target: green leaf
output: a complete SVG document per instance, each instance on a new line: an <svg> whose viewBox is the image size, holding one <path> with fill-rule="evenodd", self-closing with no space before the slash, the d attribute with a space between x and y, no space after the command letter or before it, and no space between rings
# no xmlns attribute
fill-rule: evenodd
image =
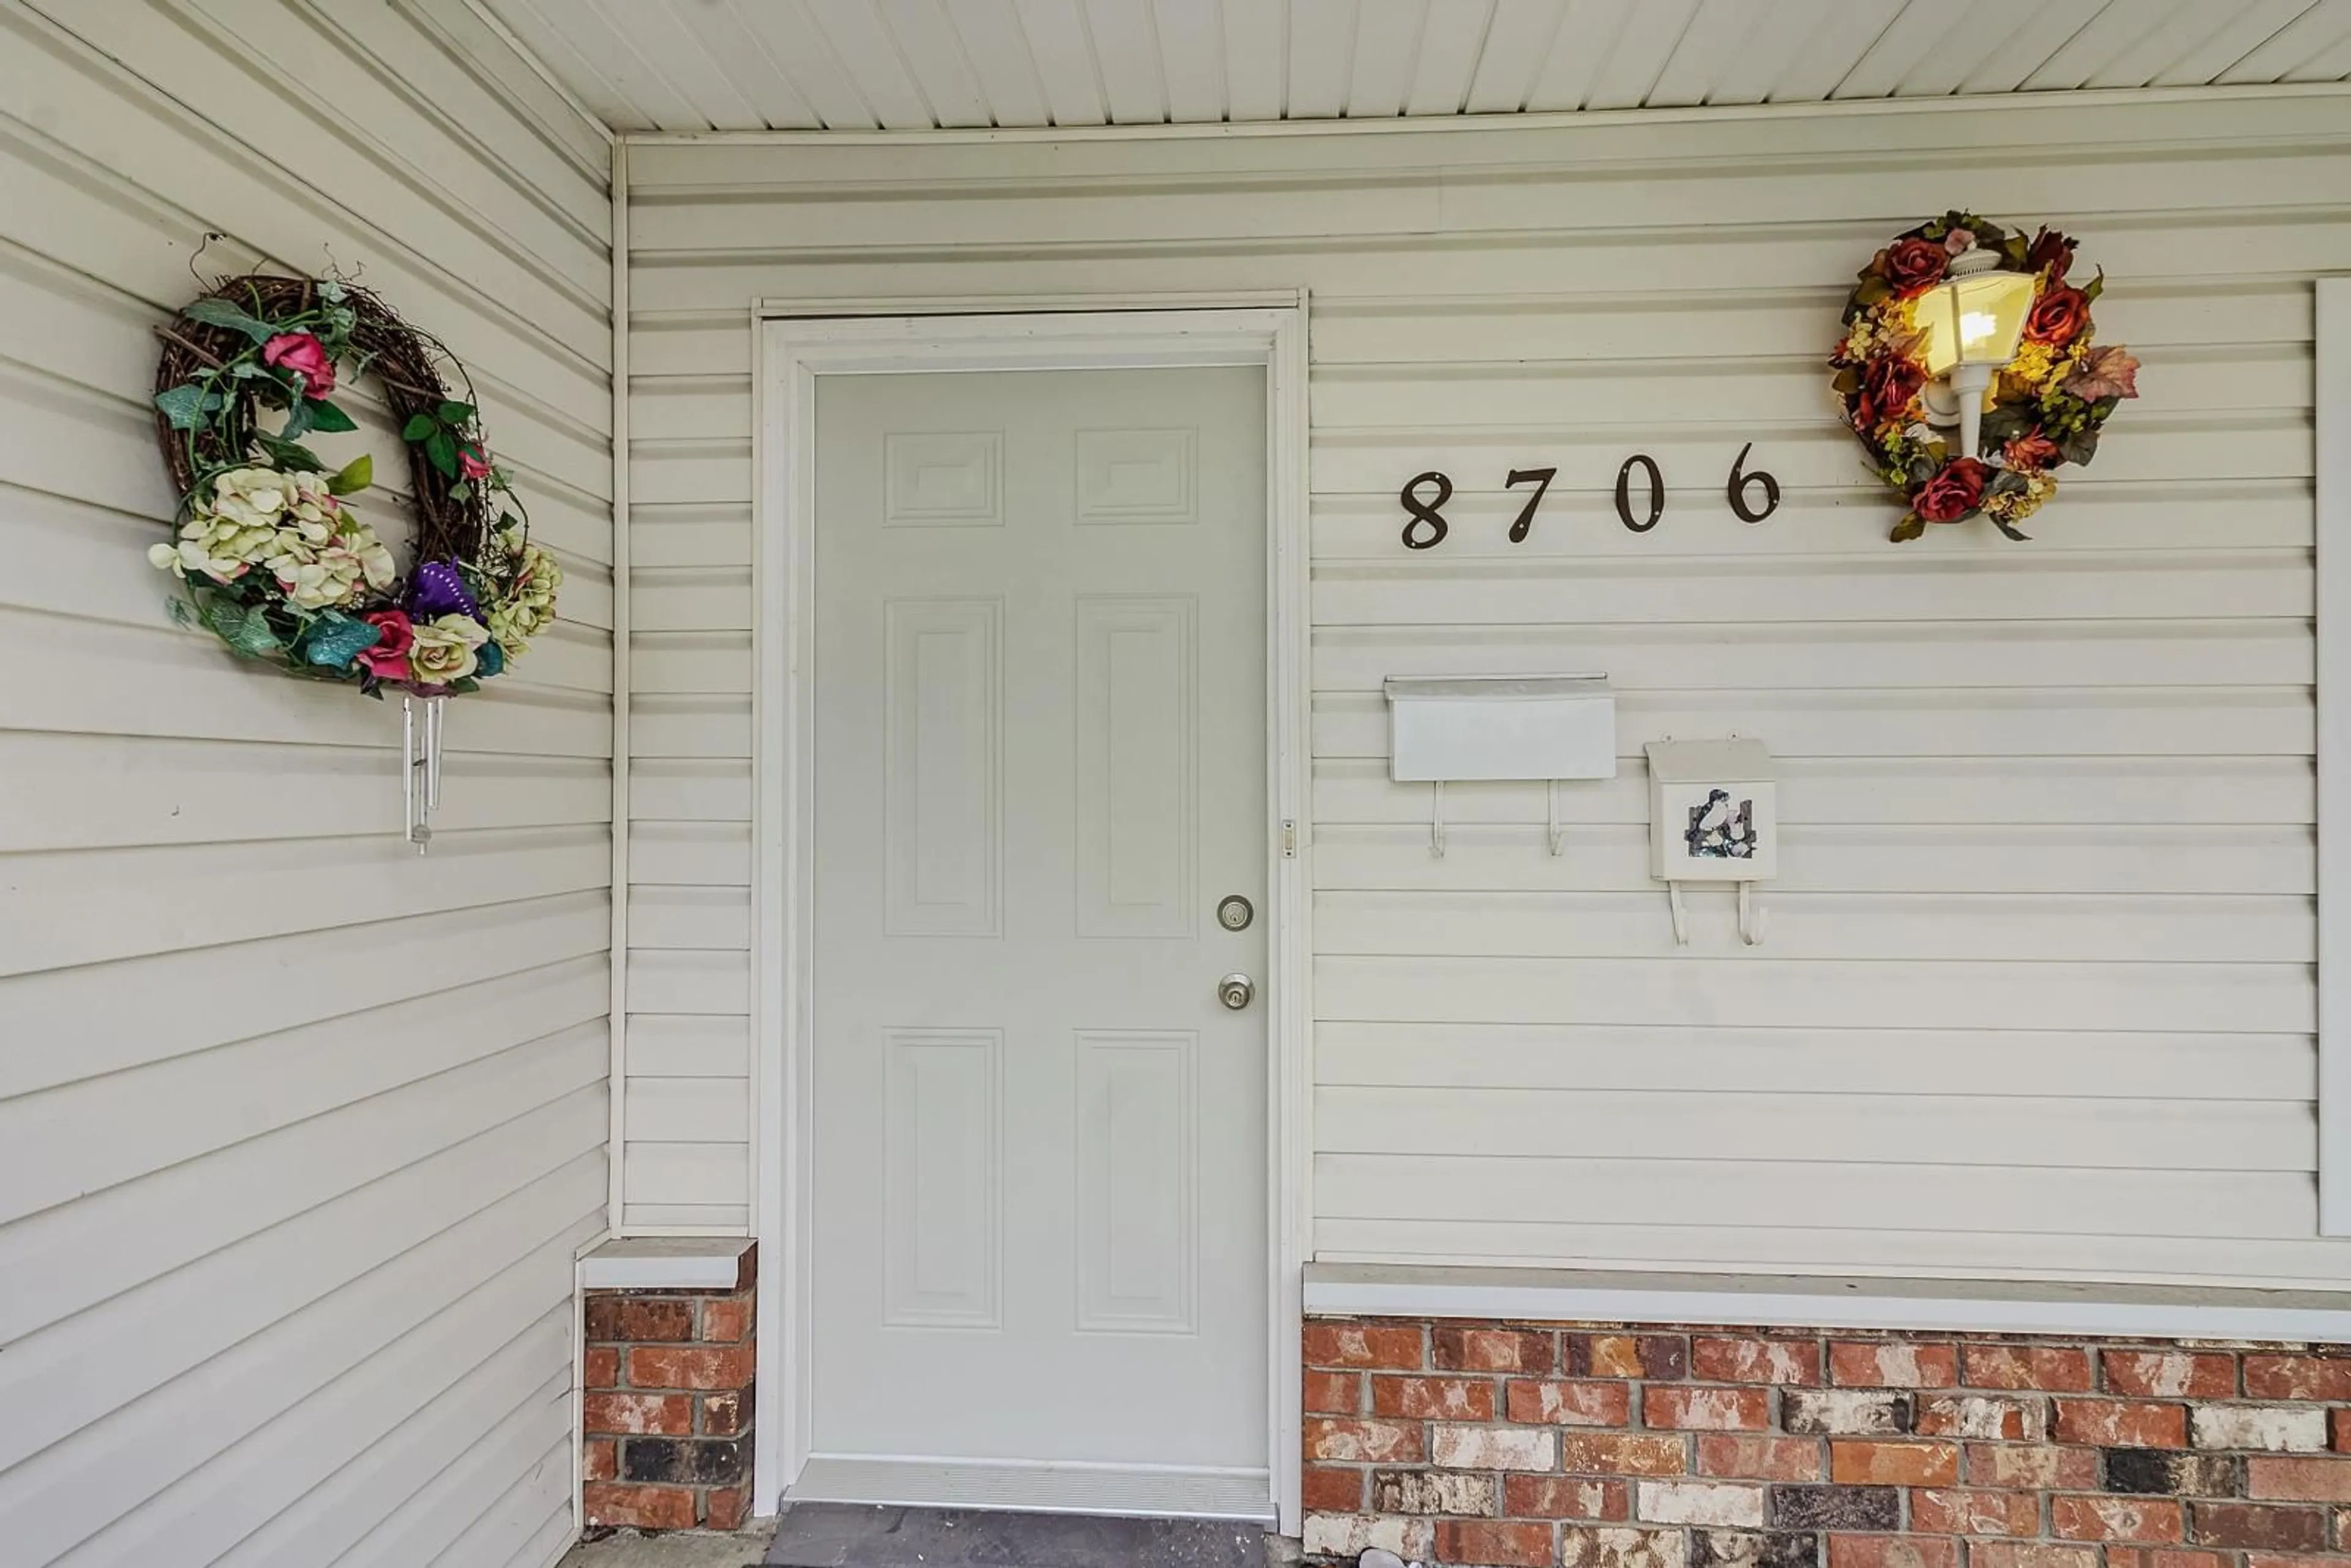
<svg viewBox="0 0 2351 1568"><path fill-rule="evenodd" d="M2005 537L2012 541L2022 542L2030 542L2031 536L2027 535L1996 516L1986 514L1996 528Z"/></svg>
<svg viewBox="0 0 2351 1568"><path fill-rule="evenodd" d="M253 437L254 443L266 452L278 465L288 471L308 472L329 472L329 465L316 454L306 447L279 436L256 433Z"/></svg>
<svg viewBox="0 0 2351 1568"><path fill-rule="evenodd" d="M2094 457L2099 444L2099 430L2093 424L2068 434L2057 442L2062 461L2080 465L2087 465Z"/></svg>
<svg viewBox="0 0 2351 1568"><path fill-rule="evenodd" d="M206 423L203 416L225 407L225 400L220 394L210 392L193 383L183 383L154 396L154 403L165 414L172 428L183 431L199 429Z"/></svg>
<svg viewBox="0 0 2351 1568"><path fill-rule="evenodd" d="M450 683L448 690L453 695L469 695L480 691L480 682L473 677L467 676Z"/></svg>
<svg viewBox="0 0 2351 1568"><path fill-rule="evenodd" d="M468 483L462 480L451 486L450 495L452 499L461 502L470 501L473 495L473 486Z"/></svg>
<svg viewBox="0 0 2351 1568"><path fill-rule="evenodd" d="M219 597L207 597L198 611L199 620L241 657L266 658L283 653L283 645L267 623L266 612L260 606L245 606Z"/></svg>
<svg viewBox="0 0 2351 1568"><path fill-rule="evenodd" d="M2011 399L1996 404L1983 414L1980 429L1980 446L1986 450L1997 449L2029 430L2036 421L2033 404Z"/></svg>
<svg viewBox="0 0 2351 1568"><path fill-rule="evenodd" d="M474 417L476 411L474 405L453 401L444 401L438 405L436 412L438 419L444 423L455 426L463 424Z"/></svg>
<svg viewBox="0 0 2351 1568"><path fill-rule="evenodd" d="M278 328L248 314L225 300L216 298L202 298L193 302L181 311L182 316L206 324L242 332L258 343L265 343L280 333Z"/></svg>
<svg viewBox="0 0 2351 1568"><path fill-rule="evenodd" d="M297 398L292 401L287 421L277 434L279 441L293 441L307 434L317 425L315 411L319 405L306 399Z"/></svg>
<svg viewBox="0 0 2351 1568"><path fill-rule="evenodd" d="M455 479L458 472L457 447L455 438L445 429L436 428L424 440L423 444L427 458L432 466L445 477Z"/></svg>
<svg viewBox="0 0 2351 1568"><path fill-rule="evenodd" d="M1926 523L1914 512L1908 512L1901 518L1889 534L1890 540L1897 543L1910 541L1922 537L1926 529Z"/></svg>
<svg viewBox="0 0 2351 1568"><path fill-rule="evenodd" d="M403 441L413 443L424 440L436 429L436 423L431 414L420 413L413 415L403 424L401 434Z"/></svg>
<svg viewBox="0 0 2351 1568"><path fill-rule="evenodd" d="M357 426L348 414L333 402L323 400L310 401L311 427L322 433L340 433L356 430Z"/></svg>
<svg viewBox="0 0 2351 1568"><path fill-rule="evenodd" d="M350 495L368 488L372 484L372 457L369 455L363 454L329 478L329 488L330 493L339 496Z"/></svg>

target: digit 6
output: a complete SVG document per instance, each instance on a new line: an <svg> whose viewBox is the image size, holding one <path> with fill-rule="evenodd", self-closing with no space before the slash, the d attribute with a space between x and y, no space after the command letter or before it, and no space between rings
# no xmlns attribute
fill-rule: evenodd
<svg viewBox="0 0 2351 1568"><path fill-rule="evenodd" d="M1734 462L1726 487L1727 501L1734 514L1748 524L1761 523L1773 514L1780 503L1781 492L1775 478L1767 472L1759 470L1751 474L1743 473L1743 465L1751 451L1752 442L1743 446ZM1763 489L1763 503L1760 509L1750 507L1746 499L1747 486L1760 483Z"/></svg>

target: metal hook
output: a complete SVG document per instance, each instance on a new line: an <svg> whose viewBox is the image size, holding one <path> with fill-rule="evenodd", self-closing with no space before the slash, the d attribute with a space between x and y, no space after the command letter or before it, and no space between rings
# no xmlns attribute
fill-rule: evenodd
<svg viewBox="0 0 2351 1568"><path fill-rule="evenodd" d="M199 246L189 258L186 267L200 287L208 289L214 285L207 281L196 268L201 257L213 243L225 239L226 235L223 232L207 230L204 234Z"/></svg>
<svg viewBox="0 0 2351 1568"><path fill-rule="evenodd" d="M1440 779L1433 782L1433 797L1430 852L1433 858L1444 858L1446 852L1444 810L1444 781Z"/></svg>
<svg viewBox="0 0 2351 1568"><path fill-rule="evenodd" d="M1739 928L1743 941L1750 946L1762 945L1768 912L1752 901L1753 883L1742 880L1738 884Z"/></svg>
<svg viewBox="0 0 2351 1568"><path fill-rule="evenodd" d="M1559 780L1546 780L1548 817L1548 835L1550 852L1553 857L1563 856L1563 831L1559 816Z"/></svg>
<svg viewBox="0 0 2351 1568"><path fill-rule="evenodd" d="M1687 946L1689 941L1687 915L1679 882L1668 881L1669 904L1677 946Z"/></svg>

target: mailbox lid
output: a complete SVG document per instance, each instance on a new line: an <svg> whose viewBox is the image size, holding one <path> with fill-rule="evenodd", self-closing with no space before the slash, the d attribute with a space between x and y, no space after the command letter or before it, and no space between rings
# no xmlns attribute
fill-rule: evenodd
<svg viewBox="0 0 2351 1568"><path fill-rule="evenodd" d="M1769 747L1761 739L1735 738L1649 742L1645 747L1650 776L1657 783L1763 782L1774 779Z"/></svg>
<svg viewBox="0 0 2351 1568"><path fill-rule="evenodd" d="M1391 717L1391 775L1395 781L1524 780L1613 778L1616 774L1614 699L1604 674L1417 677L1392 676L1384 684Z"/></svg>

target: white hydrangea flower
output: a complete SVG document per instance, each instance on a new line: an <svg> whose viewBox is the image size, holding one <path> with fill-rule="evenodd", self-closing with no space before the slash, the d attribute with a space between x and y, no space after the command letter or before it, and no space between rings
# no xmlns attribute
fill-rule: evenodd
<svg viewBox="0 0 2351 1568"><path fill-rule="evenodd" d="M555 599L563 580L561 570L549 551L524 539L518 531L508 529L499 536L500 544L520 561L506 596L486 607L489 632L507 658L520 657L528 649L529 640L553 622Z"/></svg>
<svg viewBox="0 0 2351 1568"><path fill-rule="evenodd" d="M157 545L148 552L152 564L185 578L193 572L225 585L258 566L270 572L293 605L308 612L347 606L360 598L362 584L380 591L389 589L397 576L394 559L371 527L355 517L330 491L327 476L252 467L227 471L215 476L209 498L193 510L174 545Z"/></svg>

